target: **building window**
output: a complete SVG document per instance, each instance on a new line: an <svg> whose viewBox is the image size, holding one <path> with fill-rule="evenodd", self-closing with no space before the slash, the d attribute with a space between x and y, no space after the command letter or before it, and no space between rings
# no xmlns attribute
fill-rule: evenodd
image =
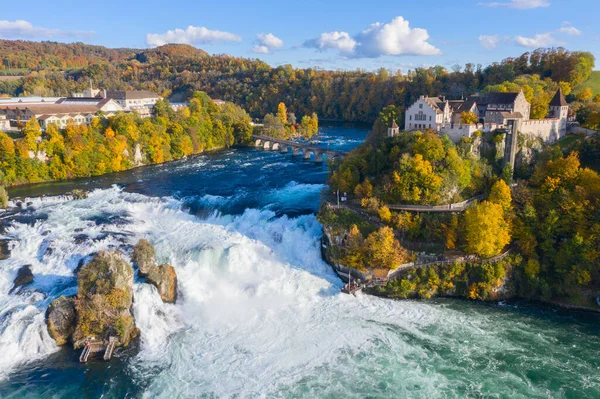
<svg viewBox="0 0 600 399"><path fill-rule="evenodd" d="M419 108L422 109L423 108L423 104L419 104Z"/></svg>
<svg viewBox="0 0 600 399"><path fill-rule="evenodd" d="M412 115L410 115L409 120L412 120Z"/></svg>
<svg viewBox="0 0 600 399"><path fill-rule="evenodd" d="M429 120L430 122L432 119L430 115Z"/></svg>

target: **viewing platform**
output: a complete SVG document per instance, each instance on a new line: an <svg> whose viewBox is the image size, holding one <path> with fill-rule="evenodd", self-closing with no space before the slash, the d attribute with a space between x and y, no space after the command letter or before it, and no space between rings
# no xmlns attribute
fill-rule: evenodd
<svg viewBox="0 0 600 399"><path fill-rule="evenodd" d="M93 337L91 337L86 340L85 345L80 355L79 360L82 363L86 363L89 359L91 355L93 357L104 350L103 360L107 361L111 359L118 341L116 337L110 337L107 346L104 341L97 340Z"/></svg>

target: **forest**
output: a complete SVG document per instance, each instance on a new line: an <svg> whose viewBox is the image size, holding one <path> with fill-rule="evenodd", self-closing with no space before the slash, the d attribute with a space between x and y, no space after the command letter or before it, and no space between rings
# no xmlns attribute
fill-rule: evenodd
<svg viewBox="0 0 600 399"><path fill-rule="evenodd" d="M374 72L360 70L350 71L331 71L316 69L298 69L288 65L273 67L259 60L221 55L210 55L203 51L187 45L167 45L150 50L112 49L78 43L68 44L0 40L0 75L21 75L19 80L0 80L0 93L12 96L32 95L65 96L88 87L91 79L94 85L108 90L127 89L145 89L152 90L176 102L190 97L195 91L203 91L213 98L220 98L242 106L254 118L261 118L276 108L282 102L288 105L289 111L297 115L310 115L314 112L323 120L340 120L374 123L383 107L396 105L400 111L421 95L442 95L456 99L493 88L500 90L523 88L529 100L540 110L545 109L559 82L565 94L589 78L595 62L593 55L587 52L572 52L562 48L540 49L498 62L485 67L468 63L463 67L456 65L450 71L443 67L417 68L407 71L381 69ZM514 82L512 86L494 87L506 82Z"/></svg>

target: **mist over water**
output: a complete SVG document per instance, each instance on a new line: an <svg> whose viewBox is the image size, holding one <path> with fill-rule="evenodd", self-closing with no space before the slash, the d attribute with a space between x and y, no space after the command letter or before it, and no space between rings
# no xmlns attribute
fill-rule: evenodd
<svg viewBox="0 0 600 399"><path fill-rule="evenodd" d="M236 149L171 163L75 183L79 186L95 188L86 200L72 201L57 197L34 199L3 233L11 240L12 258L0 262L0 398L9 397L235 397L376 398L393 397L456 398L473 397L572 398L600 396L600 317L590 314L558 311L523 303L481 305L463 301L394 301L365 296L353 297L339 293L342 283L320 256L321 226L314 215L328 174L325 168L289 156L246 149ZM144 236L155 245L159 262L172 264L178 273L179 297L176 305L162 303L155 287L135 281L134 315L141 331L140 346L118 351L110 364L96 361L82 366L75 361L77 354L67 348L59 349L45 331L44 313L52 298L77 293L73 271L81 260L102 249L120 249L128 259L132 245ZM357 146L366 131L330 127L319 138L334 146ZM18 294L8 294L17 269L30 263L36 281ZM25 195L35 196L35 190L47 191L47 186L18 189Z"/></svg>

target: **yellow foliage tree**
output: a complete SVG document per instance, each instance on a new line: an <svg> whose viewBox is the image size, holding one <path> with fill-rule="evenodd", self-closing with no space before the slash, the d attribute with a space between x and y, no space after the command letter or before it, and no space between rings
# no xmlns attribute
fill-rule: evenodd
<svg viewBox="0 0 600 399"><path fill-rule="evenodd" d="M393 230L389 227L383 227L376 231L370 234L365 241L366 251L372 267L391 269L397 268L407 257L407 253L406 251L395 238Z"/></svg>
<svg viewBox="0 0 600 399"><path fill-rule="evenodd" d="M357 226L354 223L350 228L344 245L345 253L341 260L345 266L355 268L361 270L365 268L364 261L365 261L364 250L364 238Z"/></svg>
<svg viewBox="0 0 600 399"><path fill-rule="evenodd" d="M390 223L392 219L392 214L390 210L387 206L384 205L379 208L378 213L379 216L382 221L386 223Z"/></svg>
<svg viewBox="0 0 600 399"><path fill-rule="evenodd" d="M593 96L593 91L588 87L587 87L583 89L576 95L577 100L580 101L584 101L582 102L589 101Z"/></svg>
<svg viewBox="0 0 600 399"><path fill-rule="evenodd" d="M492 186L488 200L493 203L501 205L505 213L511 209L512 197L510 188L504 180L499 180Z"/></svg>
<svg viewBox="0 0 600 399"><path fill-rule="evenodd" d="M369 179L365 179L362 183L357 185L355 188L354 193L356 196L361 198L370 197L373 195L373 187Z"/></svg>
<svg viewBox="0 0 600 399"><path fill-rule="evenodd" d="M287 113L287 111L285 103L281 102L280 102L278 106L277 115L283 124L286 125L288 124Z"/></svg>
<svg viewBox="0 0 600 399"><path fill-rule="evenodd" d="M472 207L465 212L464 223L466 251L487 258L498 255L505 246L510 243L511 238L510 231L510 227L504 216L504 211L501 205L487 201L485 201Z"/></svg>
<svg viewBox="0 0 600 399"><path fill-rule="evenodd" d="M473 112L469 111L464 111L466 112L462 112L460 117L461 119L461 123L466 125L470 125L475 124L478 122L478 117Z"/></svg>

